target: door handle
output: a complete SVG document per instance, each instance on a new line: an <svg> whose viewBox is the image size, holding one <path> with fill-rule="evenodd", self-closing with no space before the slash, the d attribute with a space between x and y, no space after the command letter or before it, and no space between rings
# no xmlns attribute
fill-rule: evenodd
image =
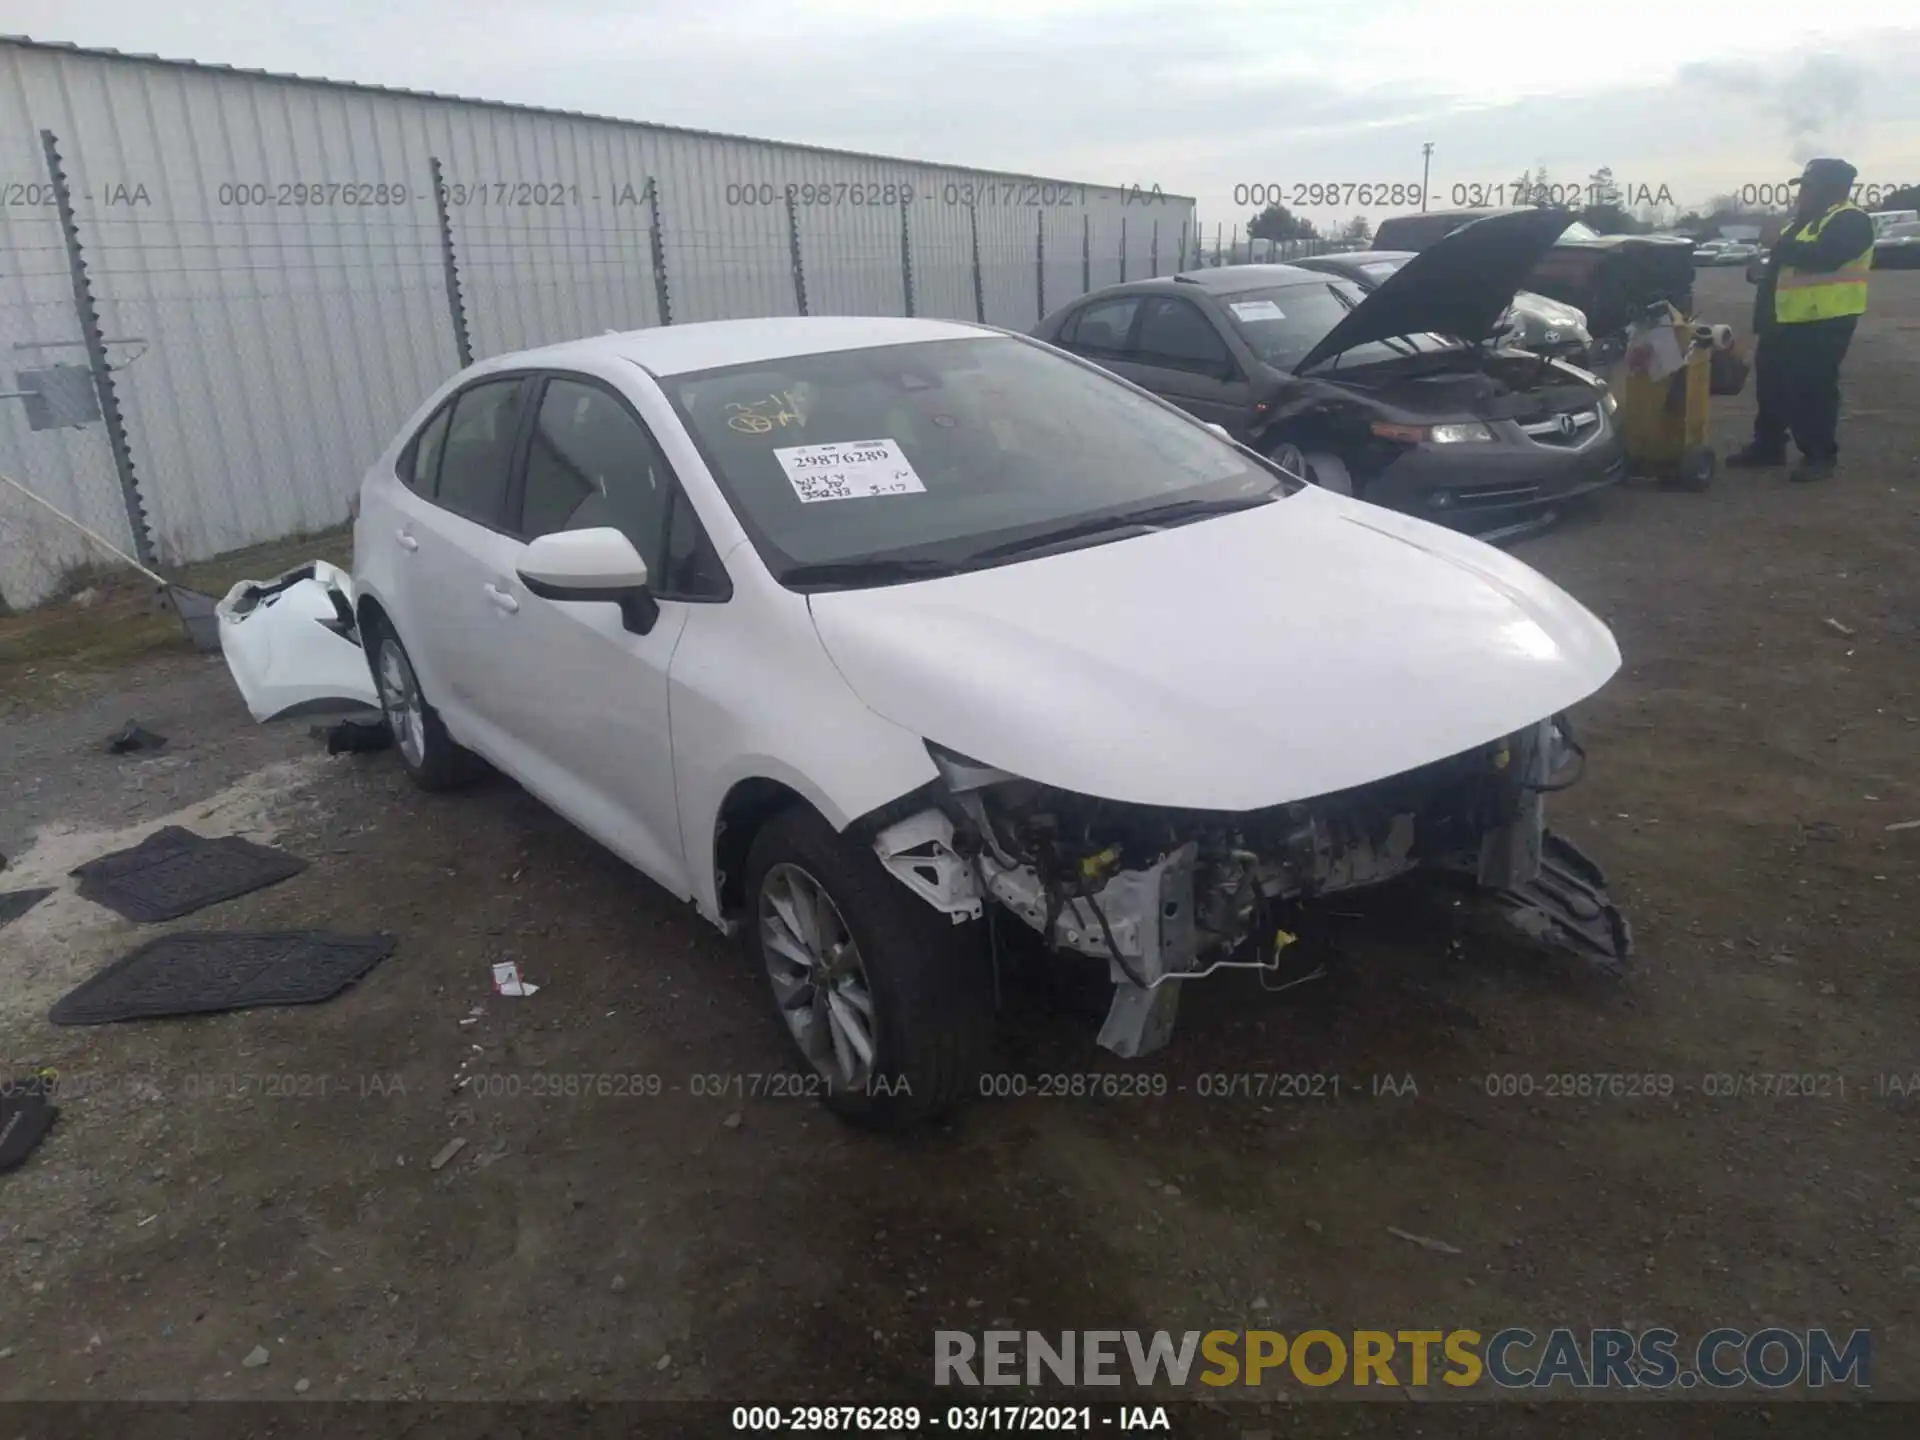
<svg viewBox="0 0 1920 1440"><path fill-rule="evenodd" d="M396 532L396 540L403 549L409 552L417 551L419 542L411 533L403 529Z"/></svg>
<svg viewBox="0 0 1920 1440"><path fill-rule="evenodd" d="M516 598L505 590L491 583L486 583L483 588L489 599L496 607L507 613L516 613L520 607Z"/></svg>

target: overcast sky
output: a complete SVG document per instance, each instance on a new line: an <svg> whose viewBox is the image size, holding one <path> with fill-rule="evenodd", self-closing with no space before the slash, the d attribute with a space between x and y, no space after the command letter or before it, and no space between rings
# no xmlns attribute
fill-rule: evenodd
<svg viewBox="0 0 1920 1440"><path fill-rule="evenodd" d="M1457 185L1498 182L1540 166L1557 182L1581 181L1603 164L1638 198L1666 189L1683 204L1792 175L1810 154L1842 154L1869 184L1920 183L1920 11L1911 0L1834 0L1789 8L1722 0L1614 0L1602 5L1546 5L1537 0L1377 0L1356 6L1289 0L796 0L338 0L297 10L241 0L6 0L0 28L38 38L474 96L1089 182L1135 184L1198 197L1204 224L1246 218L1233 193L1241 183L1418 182L1423 140L1434 142L1432 191L1444 205ZM1361 208L1308 211L1323 221Z"/></svg>

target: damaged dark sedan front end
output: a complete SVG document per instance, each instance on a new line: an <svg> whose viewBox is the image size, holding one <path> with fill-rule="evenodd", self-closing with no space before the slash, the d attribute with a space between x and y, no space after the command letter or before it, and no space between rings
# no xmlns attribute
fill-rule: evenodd
<svg viewBox="0 0 1920 1440"><path fill-rule="evenodd" d="M1511 346L1509 310L1520 281L1553 243L1561 222L1546 212L1523 211L1475 222L1408 261L1369 289L1343 277L1284 265L1223 267L1098 291L1044 321L1036 336L1091 361L1177 405L1324 487L1491 539L1508 538L1550 524L1566 501L1625 479L1627 451L1613 423L1614 401L1601 379L1562 360Z"/></svg>

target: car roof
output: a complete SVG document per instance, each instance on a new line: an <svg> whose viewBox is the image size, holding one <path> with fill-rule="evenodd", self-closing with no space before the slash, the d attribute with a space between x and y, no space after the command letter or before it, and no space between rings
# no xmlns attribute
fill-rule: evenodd
<svg viewBox="0 0 1920 1440"><path fill-rule="evenodd" d="M1296 266L1278 263L1230 265L1181 272L1175 275L1121 283L1102 288L1085 297L1131 294L1181 294L1199 290L1212 294L1231 294L1250 290L1309 283L1326 284L1326 274L1306 270Z"/></svg>
<svg viewBox="0 0 1920 1440"><path fill-rule="evenodd" d="M1367 250L1335 252L1311 258L1323 261L1362 266L1373 263L1386 262L1403 263L1411 259L1416 252L1400 250Z"/></svg>
<svg viewBox="0 0 1920 1440"><path fill-rule="evenodd" d="M1467 220L1512 213L1528 207L1483 207L1451 210L1438 210L1414 212L1388 217L1380 222L1381 227L1392 224L1418 221L1435 222L1453 220Z"/></svg>
<svg viewBox="0 0 1920 1440"><path fill-rule="evenodd" d="M490 358L486 368L555 365L611 357L627 359L657 376L668 376L794 356L929 341L989 337L1003 332L990 327L962 322L898 317L832 316L785 316L678 324L588 337Z"/></svg>

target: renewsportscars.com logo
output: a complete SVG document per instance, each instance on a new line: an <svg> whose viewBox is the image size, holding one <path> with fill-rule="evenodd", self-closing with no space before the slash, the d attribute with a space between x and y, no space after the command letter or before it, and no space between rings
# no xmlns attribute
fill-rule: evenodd
<svg viewBox="0 0 1920 1440"><path fill-rule="evenodd" d="M1543 1334L1515 1326L1485 1336L1475 1330L1307 1330L1292 1335L1270 1330L1156 1331L935 1331L936 1386L1039 1386L1051 1383L1077 1387L1156 1386L1252 1387L1287 1379L1309 1387L1418 1387L1433 1384L1529 1391L1639 1390L1833 1387L1871 1388L1871 1332L1855 1329L1840 1339L1824 1328L1798 1331L1781 1328L1710 1330L1688 1347L1674 1329L1556 1328Z"/></svg>

